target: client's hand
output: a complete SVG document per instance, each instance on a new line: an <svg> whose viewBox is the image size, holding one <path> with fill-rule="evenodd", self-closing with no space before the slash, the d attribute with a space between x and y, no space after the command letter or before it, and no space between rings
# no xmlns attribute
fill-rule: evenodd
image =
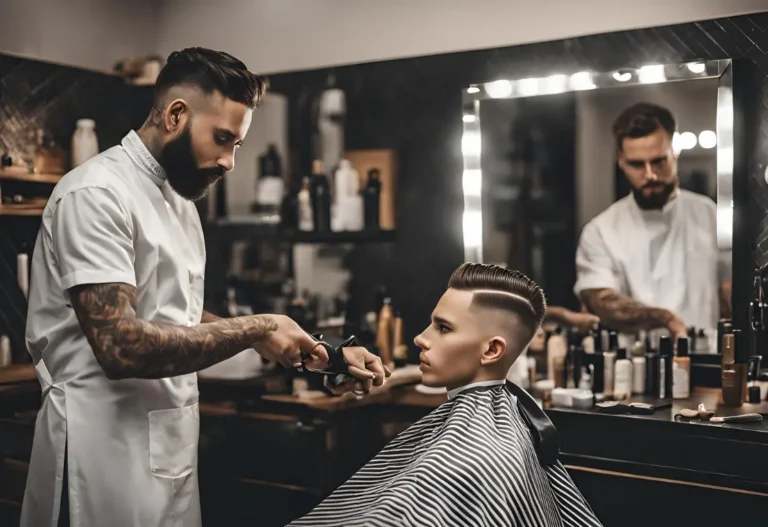
<svg viewBox="0 0 768 527"><path fill-rule="evenodd" d="M352 347L342 348L343 357L348 366L349 372L355 378L335 387L327 386L336 396L352 391L363 391L366 395L373 386L380 386L384 384L385 378L391 375L390 370L383 365L379 357L373 354L363 347L356 346ZM311 358L304 363L309 367L316 369L324 369L328 367L328 358L324 349L317 345L311 353Z"/></svg>

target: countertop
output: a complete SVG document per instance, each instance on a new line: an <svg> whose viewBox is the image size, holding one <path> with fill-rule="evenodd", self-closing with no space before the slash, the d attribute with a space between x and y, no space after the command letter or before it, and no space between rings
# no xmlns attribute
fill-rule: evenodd
<svg viewBox="0 0 768 527"><path fill-rule="evenodd" d="M722 404L721 390L713 388L695 388L690 398L672 400L672 407L658 410L650 415L612 414L599 411L595 409L585 410L552 407L547 409L548 414L563 414L595 416L602 419L612 419L617 423L637 421L652 422L656 425L670 425L701 428L700 435L708 435L728 437L744 437L742 431L752 434L756 432L768 433L768 419L761 422L743 423L714 423L707 421L685 419L679 416L681 409L696 409L702 402L708 410L714 410L716 416L723 416L742 415L750 413L758 413L768 417L768 403L753 404L745 403L740 408L728 407ZM634 398L631 402L655 402L641 396ZM768 434L762 439L768 443Z"/></svg>
<svg viewBox="0 0 768 527"><path fill-rule="evenodd" d="M21 364L19 365L12 365L0 368L0 398L30 393L39 392L40 388L33 365L29 364Z"/></svg>

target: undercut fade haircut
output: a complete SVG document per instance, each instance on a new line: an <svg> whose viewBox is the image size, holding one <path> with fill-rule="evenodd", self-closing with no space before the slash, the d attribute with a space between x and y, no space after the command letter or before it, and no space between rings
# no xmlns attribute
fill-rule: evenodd
<svg viewBox="0 0 768 527"><path fill-rule="evenodd" d="M671 112L666 108L650 103L641 102L631 106L623 111L614 122L612 131L618 150L622 151L623 139L645 137L661 129L668 133L671 138L676 130L676 122Z"/></svg>
<svg viewBox="0 0 768 527"><path fill-rule="evenodd" d="M515 313L519 318L527 334L528 339L532 338L541 325L547 312L547 304L543 289L534 281L521 272L490 264L466 263L456 269L449 280L448 288L474 292L472 304L480 306L505 310Z"/></svg>
<svg viewBox="0 0 768 527"><path fill-rule="evenodd" d="M182 85L194 86L209 95L218 90L227 98L245 105L252 109L258 107L266 92L266 83L261 77L249 71L244 63L227 53L194 46L170 54L165 65L159 74L155 84L155 104L159 103L171 87Z"/></svg>

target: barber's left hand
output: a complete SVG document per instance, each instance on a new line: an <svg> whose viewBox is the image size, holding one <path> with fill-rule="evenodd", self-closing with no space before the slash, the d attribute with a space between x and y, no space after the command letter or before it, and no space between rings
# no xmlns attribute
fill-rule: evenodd
<svg viewBox="0 0 768 527"><path fill-rule="evenodd" d="M577 329L580 333L588 333L595 325L600 323L600 318L592 314L584 312L576 312L568 310L565 314L565 323L570 326Z"/></svg>

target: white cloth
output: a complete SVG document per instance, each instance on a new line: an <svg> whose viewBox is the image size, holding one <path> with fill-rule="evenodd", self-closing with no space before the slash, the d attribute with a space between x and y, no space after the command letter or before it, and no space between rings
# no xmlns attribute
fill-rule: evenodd
<svg viewBox="0 0 768 527"><path fill-rule="evenodd" d="M45 209L34 251L26 339L44 394L36 424L33 448L22 513L21 527L56 526L60 504L65 446L68 454L70 520L73 527L125 527L196 526L201 524L197 477L197 456L199 429L197 374L157 380L108 380L99 366L70 306L67 289L80 284L122 282L138 287L137 316L148 321L189 326L201 323L205 258L203 233L196 208L169 189L162 170L133 131L122 142L68 173L56 186Z"/></svg>
<svg viewBox="0 0 768 527"><path fill-rule="evenodd" d="M501 380L479 381L480 382L471 383L451 390L447 392L447 399L450 400L454 398L461 393L470 389L491 386L496 386L505 384L507 380L503 379Z"/></svg>
<svg viewBox="0 0 768 527"><path fill-rule="evenodd" d="M582 231L576 255L577 280L574 289L576 296L586 289L611 288L647 305L669 309L682 318L686 325L707 328L715 328L719 318L719 285L730 278L730 253L720 252L717 245L716 224L716 206L710 198L681 189L678 195L661 210L642 210L631 195L624 197L589 222Z"/></svg>

